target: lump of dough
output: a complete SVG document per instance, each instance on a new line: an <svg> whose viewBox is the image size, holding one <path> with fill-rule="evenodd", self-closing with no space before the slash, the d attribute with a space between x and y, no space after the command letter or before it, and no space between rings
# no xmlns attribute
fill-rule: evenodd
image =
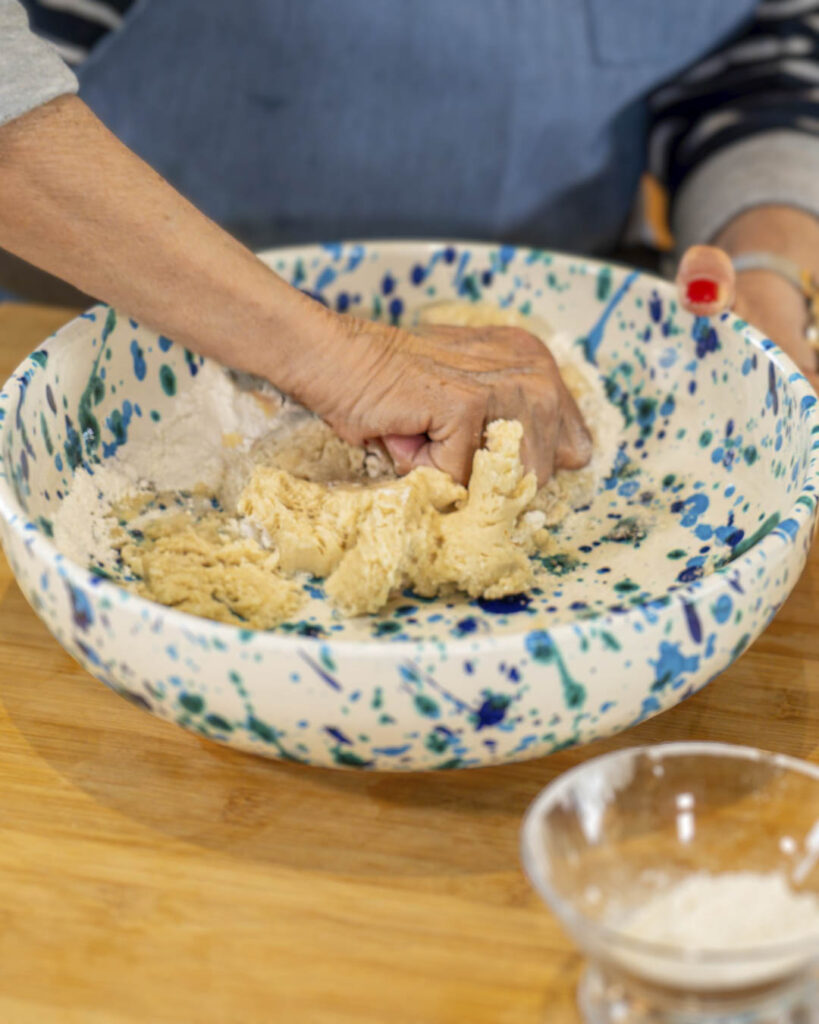
<svg viewBox="0 0 819 1024"><path fill-rule="evenodd" d="M295 477L283 470L260 466L240 497L239 512L265 531L276 546L282 570L291 573L302 571L324 577L330 576L339 566L346 555L369 538L373 552L381 545L383 562L387 545L402 555L417 546L420 539L411 535L427 527L428 514L451 507L466 496L466 490L438 470L423 467L402 479L375 486L343 485L332 487Z"/></svg>
<svg viewBox="0 0 819 1024"><path fill-rule="evenodd" d="M301 586L279 573L277 556L249 538L226 538L220 530L208 524L190 522L186 526L170 518L157 523L157 530L146 530L144 544L125 544L121 552L123 561L141 581L135 588L138 593L167 606L209 619L256 629L269 629L292 616L305 600Z"/></svg>
<svg viewBox="0 0 819 1024"><path fill-rule="evenodd" d="M298 479L281 470L260 467L239 500L239 511L270 535L285 573L303 571L327 577L325 590L338 609L349 616L379 611L393 594L408 586L424 597L459 589L473 596L501 597L527 589L532 583L532 569L527 555L533 551L539 524L523 515L537 490L533 474L524 475L519 456L522 429L519 423L499 420L487 428L487 446L476 453L468 492L447 475L429 467L418 468L402 479L371 487L340 486L332 487Z"/></svg>
<svg viewBox="0 0 819 1024"><path fill-rule="evenodd" d="M534 473L524 474L519 452L523 432L519 422L497 421L488 426L486 446L475 453L466 503L453 513L438 516L436 521L437 543L434 557L414 566L413 585L425 597L455 587L474 597L496 598L525 591L533 584L532 568L528 555L534 551L535 529L522 517L535 495L537 488Z"/></svg>
<svg viewBox="0 0 819 1024"><path fill-rule="evenodd" d="M419 309L416 318L419 324L431 325L438 324L451 326L478 327L496 326L503 327L519 327L533 334L548 345L554 333L547 322L535 316L522 314L513 309L504 308L489 302L467 302L463 300L442 300L437 302L429 303Z"/></svg>

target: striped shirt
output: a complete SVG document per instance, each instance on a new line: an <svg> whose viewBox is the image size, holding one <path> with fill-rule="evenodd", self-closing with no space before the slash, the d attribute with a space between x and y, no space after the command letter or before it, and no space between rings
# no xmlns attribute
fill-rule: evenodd
<svg viewBox="0 0 819 1024"><path fill-rule="evenodd" d="M53 46L68 65L76 68L87 57L93 47L99 43L109 31L118 29L125 14L135 0L20 0L28 13L31 28L42 38Z"/></svg>

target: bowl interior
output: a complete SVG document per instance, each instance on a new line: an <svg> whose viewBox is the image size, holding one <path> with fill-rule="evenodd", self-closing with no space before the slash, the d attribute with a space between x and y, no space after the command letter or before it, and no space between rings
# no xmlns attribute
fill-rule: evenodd
<svg viewBox="0 0 819 1024"><path fill-rule="evenodd" d="M382 615L341 622L333 616L318 584L309 584L310 599L300 620L282 628L342 640L463 640L526 631L535 637L532 657L548 661L560 658L548 636L537 642L537 630L639 605L647 618L674 590L717 572L730 572L730 562L773 530L792 538L797 524L789 515L808 475L814 397L800 391L793 373L755 332L728 315L715 322L697 320L678 308L672 286L622 269L545 253L473 245L395 244L343 245L272 253L269 261L280 274L338 310L410 323L418 308L431 301L456 297L483 300L544 318L599 368L609 399L619 408L623 429L610 468L591 506L570 517L556 534L557 554L541 559L534 593L498 601L423 601L407 593ZM106 461L150 444L160 424L175 415L181 425L173 441L193 473L203 457L203 438L221 425L189 422L179 412L202 370L204 360L110 309L90 310L34 355L19 377L20 391L9 411L16 429L3 431L3 461L22 510L46 535L51 533L58 506L79 476L95 475ZM681 687L695 666L670 643L657 651L656 687ZM711 610L717 624L742 617L725 592ZM691 631L703 630L693 613ZM564 685L570 692L573 682L565 670Z"/></svg>

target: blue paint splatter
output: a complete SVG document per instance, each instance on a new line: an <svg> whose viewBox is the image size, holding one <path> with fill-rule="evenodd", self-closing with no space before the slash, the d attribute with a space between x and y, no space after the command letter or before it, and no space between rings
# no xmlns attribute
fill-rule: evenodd
<svg viewBox="0 0 819 1024"><path fill-rule="evenodd" d="M702 628L698 613L694 605L689 602L683 602L684 611L689 632L694 642L699 643L702 639Z"/></svg>
<svg viewBox="0 0 819 1024"><path fill-rule="evenodd" d="M733 604L731 597L726 594L722 594L718 599L712 608L712 614L717 623L724 624L732 614Z"/></svg>
<svg viewBox="0 0 819 1024"><path fill-rule="evenodd" d="M69 583L67 585L71 604L73 621L78 628L87 631L94 622L94 613L91 605L87 597L83 591Z"/></svg>
<svg viewBox="0 0 819 1024"><path fill-rule="evenodd" d="M656 661L649 659L655 670L655 679L652 685L652 691L663 690L670 685L672 689L678 689L683 683L686 675L698 671L700 660L698 654L687 657L683 655L678 644L672 644L666 641L662 641L659 650L659 655Z"/></svg>
<svg viewBox="0 0 819 1024"><path fill-rule="evenodd" d="M145 379L147 369L143 351L135 338L131 343L130 349L132 357L134 373L137 379L141 381Z"/></svg>
<svg viewBox="0 0 819 1024"><path fill-rule="evenodd" d="M304 652L300 650L299 655L304 662L309 665L320 678L332 688L338 691L342 689L338 681L308 655Z"/></svg>
<svg viewBox="0 0 819 1024"><path fill-rule="evenodd" d="M639 271L633 271L628 275L612 297L597 322L583 341L583 345L586 357L592 364L597 365L597 353L603 338L606 323L619 303L639 276Z"/></svg>

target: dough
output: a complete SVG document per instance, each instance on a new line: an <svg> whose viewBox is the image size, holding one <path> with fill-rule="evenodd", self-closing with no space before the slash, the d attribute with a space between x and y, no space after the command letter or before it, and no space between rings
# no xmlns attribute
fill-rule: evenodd
<svg viewBox="0 0 819 1024"><path fill-rule="evenodd" d="M135 577L135 590L155 601L204 617L266 630L293 616L304 600L302 588L291 578L301 572L326 578L325 590L333 605L346 616L380 612L393 595L408 587L425 597L461 590L472 596L500 597L523 591L533 584L529 555L550 545L542 514L525 511L537 492L534 474L525 474L518 455L523 431L518 422L496 421L488 426L486 446L475 454L469 489L456 484L447 474L429 467L418 468L405 477L375 485L345 484L333 486L301 479L279 468L259 466L238 501L239 521L214 510L197 515L188 511L151 518L135 527L136 517L145 511L146 501L130 499L118 507L120 559ZM156 500L148 503L153 517Z"/></svg>
<svg viewBox="0 0 819 1024"><path fill-rule="evenodd" d="M213 514L197 521L189 512L154 519L143 528L139 542L129 539L122 544L121 553L122 561L136 577L135 592L165 605L212 620L259 629L269 629L292 616L304 602L304 594L300 586L280 573L277 554L264 549L255 539L239 537L221 515Z"/></svg>
<svg viewBox="0 0 819 1024"><path fill-rule="evenodd" d="M522 516L537 491L534 474L524 475L519 456L522 428L517 422L497 421L487 429L486 447L476 453L468 492L439 470L425 467L414 470L404 478L376 486L327 486L299 479L280 469L259 468L239 501L239 513L264 530L278 551L281 568L288 573L303 571L326 578L325 591L337 608L347 616L381 611L391 595L407 587L426 597L458 589L472 596L500 597L527 589L532 583L532 569L528 556L548 536L538 531L543 519Z"/></svg>

